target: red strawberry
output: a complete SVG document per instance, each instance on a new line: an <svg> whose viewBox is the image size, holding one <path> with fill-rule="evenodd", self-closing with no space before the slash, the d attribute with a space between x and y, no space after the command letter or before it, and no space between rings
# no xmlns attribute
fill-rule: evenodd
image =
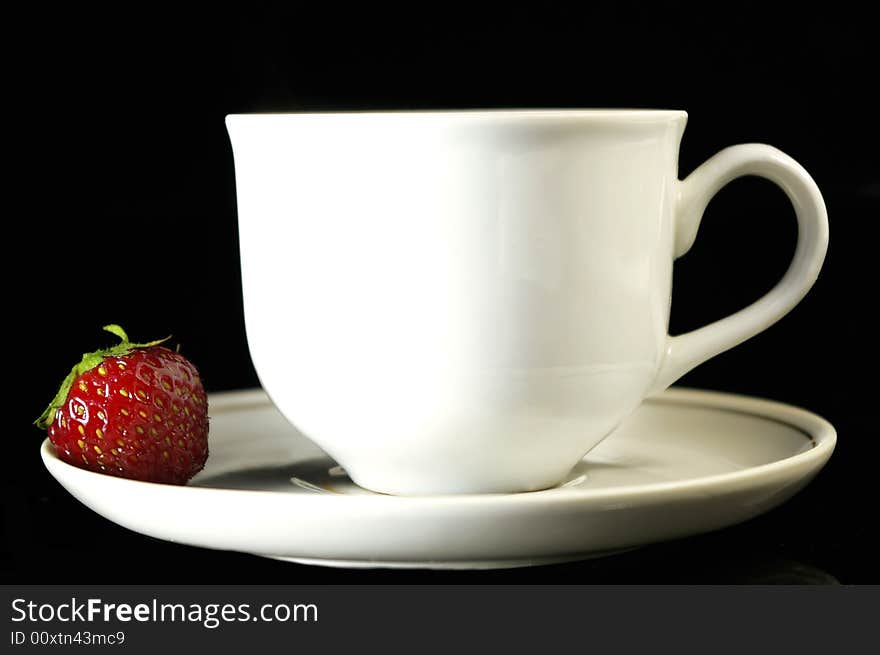
<svg viewBox="0 0 880 655"><path fill-rule="evenodd" d="M57 455L66 462L93 471L138 480L183 485L203 467L208 455L207 436L208 432L207 399L199 374L193 364L180 354L159 345L163 340L142 344L130 343L126 334L119 326L110 325L103 328L120 337L123 343L84 356L65 379L56 397L36 422L37 427L46 428Z"/></svg>

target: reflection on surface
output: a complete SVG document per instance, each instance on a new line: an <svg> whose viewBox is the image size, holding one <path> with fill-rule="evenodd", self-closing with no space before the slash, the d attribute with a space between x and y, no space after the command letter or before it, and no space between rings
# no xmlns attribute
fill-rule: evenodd
<svg viewBox="0 0 880 655"><path fill-rule="evenodd" d="M820 569L794 560L778 559L763 563L748 571L742 581L743 584L781 585L840 585L839 579Z"/></svg>
<svg viewBox="0 0 880 655"><path fill-rule="evenodd" d="M566 564L535 567L529 574L536 579L549 584L626 584L694 585L713 584L738 585L842 585L837 576L816 565L784 554L787 548L775 539L765 540L774 530L772 513L767 516L711 533L646 546L616 555ZM809 552L809 542L805 542L796 552ZM487 575L481 582L492 583L493 579Z"/></svg>

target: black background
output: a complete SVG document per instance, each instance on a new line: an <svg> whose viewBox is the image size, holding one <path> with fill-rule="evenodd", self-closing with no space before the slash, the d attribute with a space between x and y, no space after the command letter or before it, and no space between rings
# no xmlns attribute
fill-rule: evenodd
<svg viewBox="0 0 880 655"><path fill-rule="evenodd" d="M823 10L798 21L788 12L773 13L764 3L739 3L710 11L679 4L584 3L508 5L500 11L437 3L392 10L291 3L280 9L254 4L196 12L155 5L101 10L55 9L9 21L8 28L24 38L11 63L6 130L7 163L15 162L8 207L6 280L10 345L4 409L7 465L2 484L4 518L0 543L0 580L30 583L205 583L516 582L575 583L880 582L875 557L877 425L872 421L877 361L876 294L880 179L877 107L874 97L879 60L868 16ZM796 158L813 175L826 197L832 237L824 270L812 292L789 316L751 341L706 363L678 384L768 397L806 407L830 419L839 430L839 445L829 465L806 490L778 510L740 526L603 560L509 571L458 573L335 570L287 564L159 542L113 525L81 506L45 473L37 452L42 434L31 425L80 353L108 343L99 326L118 321L136 341L172 334L202 373L209 391L256 386L243 331L232 155L222 119L228 112L486 107L637 107L685 109L691 114L680 157L681 177L727 144L769 142ZM732 183L709 205L694 249L676 264L671 333L686 331L737 310L768 290L786 269L796 235L793 211L781 191L766 182L749 177Z"/></svg>

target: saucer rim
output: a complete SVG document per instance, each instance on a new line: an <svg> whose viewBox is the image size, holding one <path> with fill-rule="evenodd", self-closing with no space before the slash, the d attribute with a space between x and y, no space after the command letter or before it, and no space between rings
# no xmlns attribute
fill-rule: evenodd
<svg viewBox="0 0 880 655"><path fill-rule="evenodd" d="M737 413L782 424L796 430L813 444L808 450L768 463L747 467L740 470L688 479L602 488L581 489L574 487L558 487L540 491L516 493L400 496L380 494L349 495L331 494L286 494L271 490L231 489L216 487L179 486L132 480L86 470L67 463L57 457L48 438L43 440L40 452L45 466L55 479L78 479L87 484L104 484L109 489L124 490L147 485L165 493L284 496L290 503L338 504L342 498L348 504L440 507L460 505L485 505L494 509L512 504L535 503L577 503L650 496L659 503L697 490L703 493L726 493L733 487L751 486L780 476L787 477L799 471L798 477L818 472L830 458L837 443L837 431L827 419L801 407L777 401L732 393L683 387L674 387L645 400L645 404L670 404ZM252 407L273 406L263 388L214 392L209 395L210 413L225 413Z"/></svg>

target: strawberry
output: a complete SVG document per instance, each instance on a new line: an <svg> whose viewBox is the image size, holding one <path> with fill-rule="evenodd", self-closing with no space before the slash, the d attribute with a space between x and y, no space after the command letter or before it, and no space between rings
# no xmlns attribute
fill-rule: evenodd
<svg viewBox="0 0 880 655"><path fill-rule="evenodd" d="M86 354L67 376L54 400L35 423L38 427L46 429L57 456L68 463L93 471L138 480L182 485L203 468L208 455L207 397L197 370L192 363L180 354L160 345L165 339L142 344L131 343L121 327L109 324L104 329L118 336L123 342L112 347Z"/></svg>

